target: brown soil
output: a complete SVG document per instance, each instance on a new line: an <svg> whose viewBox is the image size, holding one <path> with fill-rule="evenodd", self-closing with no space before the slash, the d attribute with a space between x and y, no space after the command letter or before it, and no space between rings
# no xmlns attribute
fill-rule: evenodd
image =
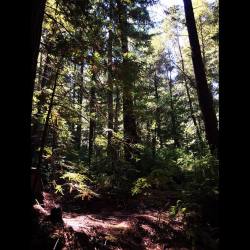
<svg viewBox="0 0 250 250"><path fill-rule="evenodd" d="M84 249L88 250L101 249L129 249L142 250L189 249L188 244L185 239L185 229L182 217L173 219L167 212L161 212L152 209L122 210L115 209L110 202L93 203L92 206L96 205L95 209L88 208L88 210L83 211L71 212L68 208L64 211L64 204L60 204L63 209L63 219L64 225L53 225L48 219L50 211L56 204L61 202L56 196L49 193L44 193L44 202L43 207L38 205L34 206L40 219L38 231L34 233L32 250L47 249ZM46 239L46 237L50 237L50 244L44 244L43 248L39 248ZM36 235L40 235L40 239L38 240ZM73 211L77 209L72 206Z"/></svg>

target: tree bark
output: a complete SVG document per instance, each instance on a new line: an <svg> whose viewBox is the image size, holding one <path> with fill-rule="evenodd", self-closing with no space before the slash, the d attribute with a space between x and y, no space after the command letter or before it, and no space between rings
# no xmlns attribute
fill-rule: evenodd
<svg viewBox="0 0 250 250"><path fill-rule="evenodd" d="M157 130L155 129L152 136L152 156L154 160L156 157L156 140Z"/></svg>
<svg viewBox="0 0 250 250"><path fill-rule="evenodd" d="M43 55L41 51L40 53L39 64L38 79L38 83L41 83L42 79L42 69L43 59ZM41 88L42 87L38 86L38 90L41 90Z"/></svg>
<svg viewBox="0 0 250 250"><path fill-rule="evenodd" d="M161 123L160 114L159 101L158 84L156 77L156 75L155 73L154 80L155 96L156 103L157 107L156 106L156 111L155 116L156 114L157 131L157 135L160 141L160 146L162 149L163 145L162 135L161 128Z"/></svg>
<svg viewBox="0 0 250 250"><path fill-rule="evenodd" d="M90 90L90 103L89 101L90 109L90 113L89 130L89 166L91 166L93 153L94 149L94 144L95 130L96 122L94 117L95 115L96 110L95 106L96 100L95 94L96 90L95 91L95 86L93 85ZM95 78L95 77L93 74L93 82Z"/></svg>
<svg viewBox="0 0 250 250"><path fill-rule="evenodd" d="M115 103L114 120L114 131L116 134L119 130L119 116L121 108L120 95L120 90L118 84L116 84L115 95ZM119 156L120 148L120 144L116 142L115 144L114 153L114 161L117 161Z"/></svg>
<svg viewBox="0 0 250 250"><path fill-rule="evenodd" d="M151 121L147 120L146 125L146 132L147 130L146 139L146 144L149 145L151 144L151 133L150 129L151 131L150 126L150 122Z"/></svg>
<svg viewBox="0 0 250 250"><path fill-rule="evenodd" d="M29 124L27 131L27 138L31 137L31 124L32 104L33 96L35 79L36 75L37 61L38 56L41 37L42 25L44 15L45 7L46 0L33 0L31 3L31 21L30 19L31 23L30 49L31 47L30 62L31 67L30 70L29 95L29 100L26 101L30 103L27 105L29 108L28 112L29 114L29 118L27 122ZM28 142L28 148L29 146L27 157L27 164L31 169L32 161L32 155L31 140L29 138ZM32 189L32 193L34 199L38 195L33 191L36 189ZM36 179L40 177L36 175ZM40 196L42 191L43 190L40 190Z"/></svg>
<svg viewBox="0 0 250 250"><path fill-rule="evenodd" d="M83 93L83 85L82 87L83 81L83 65L81 65L80 70L80 81L79 83L80 87L78 91L78 100L77 98L78 103L81 108L79 112L77 128L76 129L76 140L77 148L80 149L82 144L81 145L82 141L82 111Z"/></svg>
<svg viewBox="0 0 250 250"><path fill-rule="evenodd" d="M115 105L114 122L114 132L118 133L116 132L118 132L119 124L119 116L121 108L120 97L120 90L118 85L116 85L116 92L115 90L116 94Z"/></svg>
<svg viewBox="0 0 250 250"><path fill-rule="evenodd" d="M113 105L113 86L112 67L112 60L113 40L113 35L112 28L109 29L108 46L108 68L107 91L108 114L108 138L107 153L108 157L111 161L113 164L114 156L114 151L112 143L112 136L114 127L113 116L114 118ZM112 24L112 13L113 13L111 0L110 3L110 14L109 12L111 26Z"/></svg>
<svg viewBox="0 0 250 250"><path fill-rule="evenodd" d="M192 4L191 0L184 0L184 6L186 19L186 23L188 31L189 39L192 52L192 58L195 76L197 84L197 91L198 95L199 103L202 113L205 127L206 136L211 152L214 154L218 148L218 140L219 132L217 126L217 120L213 105L213 100L211 92L209 90L205 73L204 65L202 59L200 46L197 32L193 10Z"/></svg>
<svg viewBox="0 0 250 250"><path fill-rule="evenodd" d="M124 135L124 139L126 143L124 145L124 155L126 161L132 161L133 153L135 153L133 149L133 145L137 143L138 138L136 128L136 122L134 112L133 100L132 93L133 85L131 81L131 74L129 68L129 61L126 56L128 52L128 39L127 32L128 34L127 26L128 28L127 20L126 5L122 4L120 0L117 1L119 13L119 20L120 32L121 44L123 56L122 76L123 86L123 115Z"/></svg>

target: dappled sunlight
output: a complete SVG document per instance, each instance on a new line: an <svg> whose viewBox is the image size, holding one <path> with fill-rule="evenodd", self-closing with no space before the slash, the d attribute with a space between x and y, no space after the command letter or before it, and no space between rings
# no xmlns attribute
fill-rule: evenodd
<svg viewBox="0 0 250 250"><path fill-rule="evenodd" d="M218 58L219 10L218 0L93 0L89 1L83 0L72 1L64 0L38 0L43 6L33 10L34 31L33 71L30 102L32 111L31 122L31 146L32 230L33 250L134 250L207 249L217 250L219 241L219 201L218 118L219 62Z"/></svg>
<svg viewBox="0 0 250 250"><path fill-rule="evenodd" d="M90 238L92 236L105 235L102 237L113 240L116 239L117 242L121 241L123 242L125 236L127 241L132 240L132 242L134 237L141 243L133 243L138 245L144 249L163 249L161 245L153 242L159 238L164 230L166 234L165 239L169 239L171 241L173 232L177 233L178 232L182 233L183 229L183 225L178 228L173 221L169 218L160 219L157 213L153 211L148 211L145 213L129 213L129 211L122 212L118 211L112 213L103 215L101 214L86 214L82 215L70 213L63 213L63 219L66 225L72 227L75 232L87 234ZM168 227L168 231L166 230Z"/></svg>

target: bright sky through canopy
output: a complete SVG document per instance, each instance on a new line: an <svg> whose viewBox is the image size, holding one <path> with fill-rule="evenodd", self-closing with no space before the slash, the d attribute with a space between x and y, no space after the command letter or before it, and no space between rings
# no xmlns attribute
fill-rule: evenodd
<svg viewBox="0 0 250 250"><path fill-rule="evenodd" d="M165 9L174 5L178 5L183 6L183 0L159 0L159 2L155 5L149 8L151 19L157 22L161 22L164 18L165 15L164 12ZM208 3L214 2L214 0L207 0ZM195 7L194 5L193 7Z"/></svg>
<svg viewBox="0 0 250 250"><path fill-rule="evenodd" d="M164 19L165 13L164 15L164 10L168 7L175 5L183 5L183 0L159 0L159 2L155 5L150 8L149 7L150 13L150 17L151 15L152 20L154 20L158 22L162 21Z"/></svg>
<svg viewBox="0 0 250 250"><path fill-rule="evenodd" d="M170 7L175 5L179 5L183 7L184 8L183 4L183 0L158 0L160 1L156 4L150 7L149 8L149 13L152 21L156 22L155 25L156 30L160 28L162 23L162 22L166 16L164 12L164 10L165 10ZM200 7L196 5L195 2L197 3L197 1L193 0L192 0L193 6L193 8ZM184 41L184 39L181 35L179 38L180 43L181 45ZM206 2L211 3L215 2L215 0L206 0ZM177 72L177 71L174 70L173 73L173 77L175 77ZM218 84L216 83L212 83L217 86ZM218 98L218 95L216 95L215 98ZM167 48L167 43L166 46ZM174 47L173 50L174 52Z"/></svg>

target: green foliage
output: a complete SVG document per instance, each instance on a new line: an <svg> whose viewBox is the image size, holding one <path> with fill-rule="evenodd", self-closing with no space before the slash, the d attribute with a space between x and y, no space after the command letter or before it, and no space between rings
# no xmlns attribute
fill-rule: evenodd
<svg viewBox="0 0 250 250"><path fill-rule="evenodd" d="M150 173L149 177L148 177L151 184L154 188L159 189L166 189L170 187L173 183L172 177L170 175L169 171L166 169L155 169Z"/></svg>
<svg viewBox="0 0 250 250"><path fill-rule="evenodd" d="M131 191L133 196L136 195L141 194L143 192L147 191L151 186L152 185L148 182L147 178L139 178L134 184L134 186Z"/></svg>
<svg viewBox="0 0 250 250"><path fill-rule="evenodd" d="M184 207L181 200L177 200L176 204L170 207L169 211L171 216L174 217L179 213L185 214L186 210L187 210L186 207Z"/></svg>
<svg viewBox="0 0 250 250"><path fill-rule="evenodd" d="M63 195L63 189L62 185L56 185L55 188L55 193L59 193L59 194Z"/></svg>
<svg viewBox="0 0 250 250"><path fill-rule="evenodd" d="M114 180L114 176L112 175L108 175L104 173L103 174L99 174L96 178L96 181L98 184L99 189L106 190L111 189L113 185Z"/></svg>
<svg viewBox="0 0 250 250"><path fill-rule="evenodd" d="M107 147L107 141L106 137L102 136L103 135L98 135L95 139L95 144L98 146L105 148Z"/></svg>
<svg viewBox="0 0 250 250"><path fill-rule="evenodd" d="M176 6L166 9L166 19L152 31L152 24L147 8L156 1L149 0L135 1L125 0L120 2L125 5L121 10L115 1L80 1L55 0L47 2L46 13L44 20L33 100L32 121L32 147L34 151L33 163L38 163L40 144L49 107L56 71L60 69L46 136L43 159L41 168L43 177L48 183L54 183L54 192L70 199L87 199L101 194L125 201L132 195L135 199L143 195L165 194L174 193L178 201L171 204L169 212L174 217L180 214L187 218L192 217L196 219L193 225L199 225L199 230L188 224L187 235L192 240L197 239L202 226L216 228L216 217L213 213L217 209L219 192L218 185L219 173L217 160L209 154L209 150L206 144L205 131L200 111L192 62L183 9ZM202 0L196 0L196 4L202 6L194 9L199 36L209 83L214 83L213 97L216 110L218 105L216 94L218 82L218 1L211 5ZM126 104L124 97L127 93L130 98L133 116L135 117L138 140L130 145L133 149L132 161L124 161L124 120L127 116L122 112ZM122 15L125 7L128 20L125 31L121 30L118 14ZM90 120L94 122L93 141L93 151L90 159ZM108 131L112 131L112 148L114 155L110 156L108 152ZM128 41L128 51L124 53L124 47L121 43L123 34ZM111 90L113 107L108 106L107 94ZM108 117L113 110L113 128L110 130ZM109 30L112 30L112 48L110 47ZM90 93L94 86L95 92L94 99ZM110 12L111 2L115 5ZM112 58L108 57L111 49ZM191 115L190 101L193 109ZM201 139L197 134L198 127ZM194 117L198 126L193 122ZM176 145L177 138L180 145ZM110 19L111 12L114 16Z"/></svg>
<svg viewBox="0 0 250 250"><path fill-rule="evenodd" d="M91 189L89 185L92 182L90 178L83 174L76 173L72 172L67 172L60 177L65 180L66 180L66 184L65 182L64 187L68 187L68 190L71 195L72 192L76 193L74 197L75 198L81 198L82 200L86 199L90 199L96 196L98 196L98 194ZM57 194L59 191L62 195L63 193L63 191L62 186L58 185L56 186L56 190Z"/></svg>
<svg viewBox="0 0 250 250"><path fill-rule="evenodd" d="M90 181L90 179L85 175L77 173L68 172L64 174L61 178L76 183L81 183L86 181Z"/></svg>
<svg viewBox="0 0 250 250"><path fill-rule="evenodd" d="M50 157L52 154L52 148L50 147L45 147L44 149L44 153L46 157Z"/></svg>

